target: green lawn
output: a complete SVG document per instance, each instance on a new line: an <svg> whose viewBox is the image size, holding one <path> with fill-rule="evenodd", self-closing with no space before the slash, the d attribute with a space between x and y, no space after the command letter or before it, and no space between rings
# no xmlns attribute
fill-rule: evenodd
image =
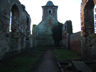
<svg viewBox="0 0 96 72"><path fill-rule="evenodd" d="M6 64L0 66L0 72L31 72L29 71L33 72L31 71L33 67L34 68L37 64L37 63L40 59L40 57L43 53L45 51L41 48L37 50L35 50L32 54L31 51L26 53L23 55L18 56L6 62Z"/></svg>
<svg viewBox="0 0 96 72"><path fill-rule="evenodd" d="M72 51L65 49L56 49L55 52L57 60L61 61L68 60L76 59L80 59L80 56L76 53Z"/></svg>

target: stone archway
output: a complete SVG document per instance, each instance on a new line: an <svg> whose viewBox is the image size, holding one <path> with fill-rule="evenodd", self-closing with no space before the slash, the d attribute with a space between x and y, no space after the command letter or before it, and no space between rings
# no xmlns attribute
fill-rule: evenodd
<svg viewBox="0 0 96 72"><path fill-rule="evenodd" d="M16 32L17 28L17 24L19 17L19 10L17 6L15 5L13 5L10 12L10 28L9 26L10 30L8 31L12 32Z"/></svg>
<svg viewBox="0 0 96 72"><path fill-rule="evenodd" d="M88 0L83 0L81 7L81 24L82 36L85 37L93 33L94 33L94 11L93 13L94 6L94 2L95 1L91 0L86 1Z"/></svg>
<svg viewBox="0 0 96 72"><path fill-rule="evenodd" d="M11 51L16 51L18 49L19 39L19 31L18 33L19 27L19 9L17 5L15 4L14 4L11 9L10 12L10 21L9 25L10 39L10 49L11 47L10 51L13 52Z"/></svg>
<svg viewBox="0 0 96 72"><path fill-rule="evenodd" d="M94 50L95 52L96 49L93 48L93 44L90 43L93 41L89 38L92 36L89 36L94 34L94 8L96 1L96 0L82 0L81 9L81 31L82 39L81 43L82 41L81 53L83 57L88 58L92 57L92 56L96 55L96 52L93 53Z"/></svg>

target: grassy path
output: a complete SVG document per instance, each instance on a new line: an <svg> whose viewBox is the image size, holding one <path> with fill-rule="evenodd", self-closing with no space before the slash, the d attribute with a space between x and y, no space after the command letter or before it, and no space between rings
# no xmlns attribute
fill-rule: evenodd
<svg viewBox="0 0 96 72"><path fill-rule="evenodd" d="M52 50L48 50L44 55L44 57L38 68L35 72L57 72L57 68L58 69L54 59L54 55Z"/></svg>

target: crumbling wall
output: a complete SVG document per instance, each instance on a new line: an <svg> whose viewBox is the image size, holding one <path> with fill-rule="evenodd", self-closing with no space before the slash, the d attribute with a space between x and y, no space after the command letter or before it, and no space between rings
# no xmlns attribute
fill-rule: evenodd
<svg viewBox="0 0 96 72"><path fill-rule="evenodd" d="M73 32L72 25L72 21L71 20L67 20L64 24L62 30L62 44L64 48L70 48L70 36Z"/></svg>
<svg viewBox="0 0 96 72"><path fill-rule="evenodd" d="M90 45L90 42L92 41L93 43L93 39L91 40L90 39L90 35L94 34L94 13L93 15L94 11L93 13L94 5L96 4L96 0L82 0L81 7L81 35L82 37L81 42L82 40L81 45L81 53L82 57L89 59L91 59L93 58L91 57L96 58L96 56L94 55L96 55L96 51L94 47L93 49L94 46L94 43ZM92 53L94 52L95 54Z"/></svg>
<svg viewBox="0 0 96 72"><path fill-rule="evenodd" d="M30 28L29 30L30 26L30 17L26 11L25 10L23 5L21 5L21 3L17 0L12 1L14 0L0 0L0 59L2 59L2 58L6 53L10 53L19 52L19 53L26 48L26 42L27 40L25 39L29 38L26 36L30 34Z"/></svg>
<svg viewBox="0 0 96 72"><path fill-rule="evenodd" d="M90 35L86 38L87 40L86 44L87 42L86 47L88 48L86 52L87 52L87 57L89 57L91 59L96 59L96 34L92 34Z"/></svg>

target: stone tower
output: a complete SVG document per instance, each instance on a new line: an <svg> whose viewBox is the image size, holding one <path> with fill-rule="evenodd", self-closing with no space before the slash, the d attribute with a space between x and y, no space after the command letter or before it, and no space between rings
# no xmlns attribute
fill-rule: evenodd
<svg viewBox="0 0 96 72"><path fill-rule="evenodd" d="M48 16L52 16L53 17L57 20L57 12L58 6L55 6L52 1L48 1L46 5L44 6L42 6L43 12L42 20L44 21L44 19L45 21Z"/></svg>
<svg viewBox="0 0 96 72"><path fill-rule="evenodd" d="M58 25L57 14L57 12L58 6L55 6L52 1L48 1L45 6L42 6L43 12L42 21L37 25L33 27L33 34L34 32L33 37L33 44L34 42L33 46L35 47L38 46L36 47L47 46L54 46L53 34L52 30L54 27Z"/></svg>

